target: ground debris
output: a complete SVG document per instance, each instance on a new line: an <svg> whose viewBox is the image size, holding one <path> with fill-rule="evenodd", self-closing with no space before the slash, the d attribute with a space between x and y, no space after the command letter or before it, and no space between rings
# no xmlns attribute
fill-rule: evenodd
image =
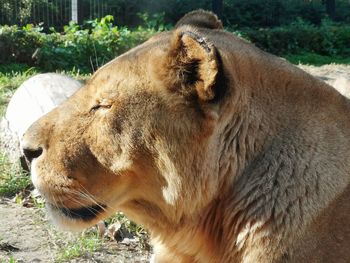
<svg viewBox="0 0 350 263"><path fill-rule="evenodd" d="M19 251L20 249L6 242L2 243L0 243L0 249L1 251L10 252Z"/></svg>
<svg viewBox="0 0 350 263"><path fill-rule="evenodd" d="M84 263L88 262L119 263L149 262L151 251L150 249L146 250L139 237L130 237L127 232L123 232L124 225L118 229L117 224L111 227L110 234L117 236L112 238L106 236L109 231L104 222L100 221L99 225L106 227L100 240L101 244L96 251L89 251L71 259L59 259L59 254L63 248L69 249L66 244L72 245L76 237L81 235L61 231L56 228L49 222L44 209L36 206L32 207L24 207L23 203L15 202L17 200L6 198L0 198L0 262L11 262L10 259L17 263L40 262L50 263L61 262L69 262ZM32 195L38 196L32 193Z"/></svg>

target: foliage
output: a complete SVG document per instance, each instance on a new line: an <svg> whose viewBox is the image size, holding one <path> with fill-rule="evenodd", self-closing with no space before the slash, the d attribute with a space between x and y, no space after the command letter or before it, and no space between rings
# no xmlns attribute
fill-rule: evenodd
<svg viewBox="0 0 350 263"><path fill-rule="evenodd" d="M287 25L294 22L297 17L314 25L320 25L322 19L327 17L325 6L321 0L314 0L310 1L300 0L270 0L266 1L260 0L248 0L244 1L236 0L226 0L224 3L224 10L223 21L226 26L249 27L251 28L272 27ZM343 22L347 23L350 22L350 12L348 11L350 7L350 3L345 0L338 0L335 17L335 21Z"/></svg>
<svg viewBox="0 0 350 263"><path fill-rule="evenodd" d="M27 25L21 28L17 26L0 26L0 64L15 63L24 63L30 66L34 66L42 71L73 71L81 73L90 73L115 57L147 39L154 34L170 27L165 21L164 13L150 15L146 13L139 13L138 15L146 26L140 26L134 29L115 26L113 17L109 15L103 18L87 21L82 27L72 22L64 27L64 32L59 33L52 29L50 33L44 33L42 26ZM236 33L254 43L262 49L280 56L305 53L315 53L322 56L350 56L350 25L336 23L326 18L321 21L319 26L298 18L288 25L269 28L243 28L234 27L228 28ZM252 14L251 20L256 16Z"/></svg>
<svg viewBox="0 0 350 263"><path fill-rule="evenodd" d="M10 255L7 261L2 261L0 258L0 263L17 263L18 261L12 256L14 255Z"/></svg>
<svg viewBox="0 0 350 263"><path fill-rule="evenodd" d="M106 16L105 18L88 21L84 27L78 25L73 22L64 27L64 32L61 34L52 29L51 33L46 34L42 32L42 27L36 27L29 25L22 28L15 26L6 26L0 27L0 53L4 55L0 59L0 63L25 63L32 66L36 66L45 71L64 70L71 70L74 68L86 73L93 71L113 58L147 39L160 29L153 27L145 28L141 26L131 31L126 27L121 27L113 26L113 16ZM158 21L154 26L162 25Z"/></svg>
<svg viewBox="0 0 350 263"><path fill-rule="evenodd" d="M91 231L83 234L75 239L68 242L62 247L60 249L57 256L57 262L65 262L70 260L74 258L78 258L80 257L87 256L92 253L100 249L102 245L102 240L100 239L95 231Z"/></svg>
<svg viewBox="0 0 350 263"><path fill-rule="evenodd" d="M296 17L300 17L304 20L315 25L319 25L324 18L327 17L325 4L323 0L247 0L243 1L239 0L223 0L223 21L226 26L250 27L255 28L287 25L294 21ZM188 12L199 8L211 10L212 6L212 0L141 0L136 1L120 0L101 0L97 1L89 0L81 0L79 3L81 12L79 16L81 20L91 19L91 17L101 17L108 14L113 16L117 19L112 23L119 26L135 27L143 22L143 17L138 14L146 14L151 17L163 14L165 25L171 24L174 25L181 16ZM66 22L69 16L69 7L65 1L29 0L0 0L0 19L2 23L24 25L28 23L33 23L44 22L45 31L51 25L55 24L57 29L61 29L61 23ZM333 18L336 22L350 23L350 2L347 0L337 0L336 5L335 14Z"/></svg>
<svg viewBox="0 0 350 263"><path fill-rule="evenodd" d="M341 25L327 19L323 19L320 26L316 26L304 21L300 18L288 26L269 28L264 28L256 30L252 29L245 29L241 30L241 35L254 43L261 48L276 55L297 54L308 52L326 56L350 56L350 25Z"/></svg>
<svg viewBox="0 0 350 263"><path fill-rule="evenodd" d="M139 13L137 14L142 20L146 27L147 28L156 28L159 30L157 31L169 30L172 26L172 25L168 23L167 25L165 22L165 12L157 13L155 13L151 15L149 13L145 12L143 13Z"/></svg>
<svg viewBox="0 0 350 263"><path fill-rule="evenodd" d="M223 21L226 26L251 27L255 28L264 27L272 27L286 25L294 21L296 17L300 17L304 20L316 25L320 24L322 19L327 16L324 4L322 0L314 0L310 1L300 0L223 0ZM151 17L153 14L164 13L164 22L167 24L175 24L179 18L188 12L199 8L211 10L212 6L212 0L140 0L136 1L120 0L103 0L108 6L108 13L113 15L116 19L115 23L118 25L136 26L142 22L142 19L136 14L141 13L148 13ZM350 4L348 0L336 0L336 6L335 21L350 23L350 11L349 13ZM82 0L82 7L88 9L91 4L91 0Z"/></svg>
<svg viewBox="0 0 350 263"><path fill-rule="evenodd" d="M32 27L30 24L22 29L15 25L16 26L6 26L0 27L0 51L2 55L0 57L0 63L8 63L12 62L29 64L33 61L32 56L37 48L39 48L43 43L45 39L44 35L39 32L43 29L39 27Z"/></svg>
<svg viewBox="0 0 350 263"><path fill-rule="evenodd" d="M12 64L0 64L0 72L4 74L12 74L19 73L23 74L23 73L31 71L36 69L32 68L25 64L16 63L14 64L10 63Z"/></svg>
<svg viewBox="0 0 350 263"><path fill-rule="evenodd" d="M224 24L229 26L248 27L264 27L275 26L281 23L281 18L284 12L285 6L282 1L274 0L267 1L255 0L249 0L245 1L224 1L224 9L225 11L223 15Z"/></svg>
<svg viewBox="0 0 350 263"><path fill-rule="evenodd" d="M61 10L59 10L58 5L61 2L57 1L55 5L55 1L41 0L0 0L0 18L3 24L13 24L24 25L28 23L35 23L39 19L46 24L53 19L53 16L58 17ZM53 15L47 16L49 11Z"/></svg>
<svg viewBox="0 0 350 263"><path fill-rule="evenodd" d="M18 16L19 20L23 21L30 17L32 5L34 1L32 0L22 0L22 4L18 5L15 1L9 0L0 0L0 4L2 7L0 10L0 17L9 22L13 22L15 17ZM14 12L18 12L17 14Z"/></svg>
<svg viewBox="0 0 350 263"><path fill-rule="evenodd" d="M115 17L114 23L119 26L136 27L144 21L143 17L138 14L147 14L151 18L160 14L164 14L164 25L175 24L178 19L186 13L192 10L200 8L211 10L211 0L163 0L140 0L136 1L122 0L103 0L108 7L108 13ZM88 10L89 10L92 3L91 0L82 0L82 8Z"/></svg>
<svg viewBox="0 0 350 263"><path fill-rule="evenodd" d="M0 196L11 197L27 188L30 184L30 178L26 172L21 169L19 164L12 164L4 153L0 153Z"/></svg>
<svg viewBox="0 0 350 263"><path fill-rule="evenodd" d="M305 64L319 66L332 63L337 64L350 64L350 56L344 56L346 57L340 56L324 56L313 53L309 53L305 52L304 53L296 54L289 54L284 56L288 61L294 64Z"/></svg>

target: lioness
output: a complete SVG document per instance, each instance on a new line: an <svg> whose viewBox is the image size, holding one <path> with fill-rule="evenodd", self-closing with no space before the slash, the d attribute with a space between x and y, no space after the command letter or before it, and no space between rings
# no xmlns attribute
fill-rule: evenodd
<svg viewBox="0 0 350 263"><path fill-rule="evenodd" d="M48 210L55 222L63 227L77 229L88 227L119 210L149 230L155 254L154 262L198 262L211 263L234 262L255 263L278 262L350 262L350 102L328 85L281 59L263 52L254 46L223 30L221 22L210 12L195 11L181 19L174 30L156 35L143 44L118 57L97 71L86 85L63 104L32 125L23 138L23 151L31 162L33 183L45 198Z"/></svg>

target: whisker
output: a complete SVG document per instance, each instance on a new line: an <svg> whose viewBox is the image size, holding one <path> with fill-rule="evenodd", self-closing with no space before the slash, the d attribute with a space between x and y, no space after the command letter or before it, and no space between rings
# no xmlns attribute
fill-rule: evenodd
<svg viewBox="0 0 350 263"><path fill-rule="evenodd" d="M107 212L107 209L105 208L109 208L111 209L113 208L109 206L104 204L102 205L97 201L96 200L92 195L88 193L86 188L84 188L81 184L81 186L84 190L85 191L79 190L80 191L73 189L69 189L69 193L73 195L77 196L81 199L83 198L91 202L95 205L100 209L105 212ZM82 206L86 206L83 204L75 198L73 199L72 197L72 200L79 204L81 204Z"/></svg>
<svg viewBox="0 0 350 263"><path fill-rule="evenodd" d="M99 214L100 212L96 209L92 207L87 207L81 202L77 199L75 198L73 199L72 197L72 201L79 204L84 207L89 211L95 215Z"/></svg>
<svg viewBox="0 0 350 263"><path fill-rule="evenodd" d="M105 207L101 207L100 203L97 201L93 195L89 193L89 192L83 185L79 183L80 187L84 190L82 191L81 192L81 193L91 200L94 203L104 209L104 211L106 211ZM103 204L108 208L113 209L113 208L106 204Z"/></svg>
<svg viewBox="0 0 350 263"><path fill-rule="evenodd" d="M53 204L57 206L58 204L57 199L56 201L55 195L51 193L52 201L53 199Z"/></svg>
<svg viewBox="0 0 350 263"><path fill-rule="evenodd" d="M93 198L86 193L80 190L80 191L73 189L72 188L71 193L77 196L86 200L90 201L96 205L100 206L98 202Z"/></svg>

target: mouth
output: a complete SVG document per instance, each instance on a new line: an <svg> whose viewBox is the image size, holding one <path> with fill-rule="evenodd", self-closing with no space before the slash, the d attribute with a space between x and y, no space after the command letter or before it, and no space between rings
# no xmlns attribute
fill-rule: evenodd
<svg viewBox="0 0 350 263"><path fill-rule="evenodd" d="M105 211L106 205L102 204L98 204L96 205L77 208L72 209L64 207L58 207L54 205L50 204L46 204L52 209L57 210L61 212L64 216L72 219L81 220L86 222L94 219L103 212Z"/></svg>

